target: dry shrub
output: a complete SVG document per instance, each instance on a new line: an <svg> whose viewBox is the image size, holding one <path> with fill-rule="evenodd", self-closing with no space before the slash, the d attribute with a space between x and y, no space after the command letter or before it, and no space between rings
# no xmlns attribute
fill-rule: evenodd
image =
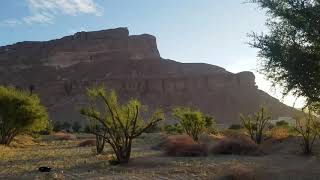
<svg viewBox="0 0 320 180"><path fill-rule="evenodd" d="M34 145L38 145L36 144L38 143L34 142L34 138L28 135L19 135L15 137L13 141L10 145L12 147L21 148Z"/></svg>
<svg viewBox="0 0 320 180"><path fill-rule="evenodd" d="M166 139L162 144L160 148L169 156L207 156L208 154L208 149L207 145L195 142L191 137L182 135L177 135L179 136L171 136Z"/></svg>
<svg viewBox="0 0 320 180"><path fill-rule="evenodd" d="M273 139L277 140L281 140L287 138L289 135L288 129L285 127L276 127L272 129L271 128L271 132L270 137Z"/></svg>
<svg viewBox="0 0 320 180"><path fill-rule="evenodd" d="M58 132L54 134L55 139L64 141L75 140L77 139L74 135L67 133L62 132Z"/></svg>
<svg viewBox="0 0 320 180"><path fill-rule="evenodd" d="M96 146L96 140L94 139L88 139L90 140L85 140L81 142L80 142L78 146L81 147L82 147Z"/></svg>
<svg viewBox="0 0 320 180"><path fill-rule="evenodd" d="M236 137L227 137L221 140L215 145L212 147L211 152L214 154L227 154L246 155L262 155L264 154L257 144L247 136L245 135L240 135Z"/></svg>
<svg viewBox="0 0 320 180"><path fill-rule="evenodd" d="M209 147L212 143L213 144L222 138L223 136L219 134L203 134L199 136L199 140L198 142L209 145Z"/></svg>

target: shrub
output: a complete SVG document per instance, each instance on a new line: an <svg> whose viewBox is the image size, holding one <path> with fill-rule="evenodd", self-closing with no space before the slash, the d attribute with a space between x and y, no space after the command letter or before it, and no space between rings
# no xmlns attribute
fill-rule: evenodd
<svg viewBox="0 0 320 180"><path fill-rule="evenodd" d="M215 145L213 147L210 151L214 154L227 154L246 155L261 155L263 154L256 143L248 137L244 135L240 135L236 137L227 137L221 140Z"/></svg>
<svg viewBox="0 0 320 180"><path fill-rule="evenodd" d="M297 133L302 136L301 147L304 154L307 155L312 154L312 151L314 143L316 139L319 135L319 128L320 128L319 124L316 120L314 115L311 113L314 111L310 110L306 113L304 113L304 117L296 117L296 127L294 128Z"/></svg>
<svg viewBox="0 0 320 180"><path fill-rule="evenodd" d="M229 128L227 129L238 130L239 130L243 128L243 126L239 124L231 124Z"/></svg>
<svg viewBox="0 0 320 180"><path fill-rule="evenodd" d="M210 116L205 116L204 118L205 122L205 126L207 133L212 134L217 134L218 132L217 127L216 129L216 124L214 118Z"/></svg>
<svg viewBox="0 0 320 180"><path fill-rule="evenodd" d="M207 156L208 154L208 149L207 145L198 143L193 140L190 136L183 136L179 135L181 136L173 136L169 137L162 143L160 148L169 156Z"/></svg>
<svg viewBox="0 0 320 180"><path fill-rule="evenodd" d="M180 124L185 133L192 137L195 141L198 141L199 135L203 133L206 129L206 120L202 113L199 111L195 111L188 108L181 108L177 107L179 108L174 108L172 113L175 118L179 120L179 124Z"/></svg>
<svg viewBox="0 0 320 180"><path fill-rule="evenodd" d="M169 134L182 134L183 132L183 130L181 126L179 126L181 125L177 123L173 125L165 125L164 127L164 131Z"/></svg>
<svg viewBox="0 0 320 180"><path fill-rule="evenodd" d="M63 130L62 125L60 121L57 121L53 123L53 130L54 132L58 132Z"/></svg>
<svg viewBox="0 0 320 180"><path fill-rule="evenodd" d="M48 124L46 128L45 129L38 132L34 132L34 133L38 133L40 135L48 135L52 134L54 130L53 131L54 128L52 122L53 121L48 121Z"/></svg>
<svg viewBox="0 0 320 180"><path fill-rule="evenodd" d="M63 123L59 121L55 121L57 122L53 123L53 131L58 132L63 131L67 131L69 132L72 126L71 125L69 122L63 122Z"/></svg>
<svg viewBox="0 0 320 180"><path fill-rule="evenodd" d="M96 146L96 140L92 139L88 139L90 140L85 140L81 142L80 142L78 146L81 147Z"/></svg>
<svg viewBox="0 0 320 180"><path fill-rule="evenodd" d="M275 127L271 129L271 138L278 140L284 139L288 137L289 136L289 132L288 128L281 126L279 127Z"/></svg>
<svg viewBox="0 0 320 180"><path fill-rule="evenodd" d="M163 120L163 113L159 110L154 113L149 122L143 120L140 114L144 109L141 105L139 101L135 100L131 100L127 103L122 105L123 104L118 103L118 99L115 91L108 92L102 87L98 88L94 88L88 89L87 94L89 98L90 106L81 110L81 114L87 116L92 121L96 122L101 126L98 126L98 131L94 132L97 136L102 137L112 148L116 156L117 160L120 164L128 163L131 155L132 140L138 137L152 127L156 125L159 121ZM97 103L100 99L103 102L105 107L103 112L98 111Z"/></svg>
<svg viewBox="0 0 320 180"><path fill-rule="evenodd" d="M270 120L271 118L271 116L267 115L264 107L261 107L259 112L254 115L253 117L249 115L248 116L240 115L240 118L244 127L248 132L252 140L259 144L261 143L263 139L263 135L265 131L266 126Z"/></svg>
<svg viewBox="0 0 320 180"><path fill-rule="evenodd" d="M71 128L71 124L68 122L64 122L61 127L63 131L64 129L65 131L69 132Z"/></svg>
<svg viewBox="0 0 320 180"><path fill-rule="evenodd" d="M73 132L79 132L82 126L81 125L78 121L76 121L72 124L72 128Z"/></svg>
<svg viewBox="0 0 320 180"><path fill-rule="evenodd" d="M276 122L276 126L289 126L289 123L283 120Z"/></svg>
<svg viewBox="0 0 320 180"><path fill-rule="evenodd" d="M6 87L0 86L0 144L9 145L12 141L14 137L22 133L27 132L38 132L45 129L48 125L48 115L45 108L40 103L40 99L35 95L30 95L27 91L17 90L12 87Z"/></svg>
<svg viewBox="0 0 320 180"><path fill-rule="evenodd" d="M91 133L90 125L86 125L84 129L84 132L87 133Z"/></svg>

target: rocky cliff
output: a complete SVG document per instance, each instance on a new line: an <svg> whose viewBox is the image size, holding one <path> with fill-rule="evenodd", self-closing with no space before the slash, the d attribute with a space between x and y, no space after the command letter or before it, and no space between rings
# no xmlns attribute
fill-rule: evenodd
<svg viewBox="0 0 320 180"><path fill-rule="evenodd" d="M71 36L64 37L60 39L43 42L22 42L11 45L0 47L0 84L14 86L27 89L32 84L35 88L35 92L39 94L44 104L48 107L51 118L55 121L83 121L83 117L79 116L78 109L86 103L86 99L84 95L86 88L95 85L103 85L110 89L115 89L123 100L132 97L137 97L151 108L161 107L168 112L172 106L189 106L198 108L205 112L214 116L219 123L228 123L237 122L239 113L251 113L256 111L261 104L266 105L275 117L282 116L292 116L295 110L281 103L256 87L254 74L250 72L243 72L236 74L231 73L220 67L212 65L199 63L182 63L161 58L157 48L156 37L147 34L131 36L126 28L115 29L92 32L79 32ZM69 88L68 93L65 87Z"/></svg>

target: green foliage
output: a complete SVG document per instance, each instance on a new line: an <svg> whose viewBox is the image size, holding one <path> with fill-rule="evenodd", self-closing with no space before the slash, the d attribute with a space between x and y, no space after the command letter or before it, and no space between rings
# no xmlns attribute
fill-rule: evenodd
<svg viewBox="0 0 320 180"><path fill-rule="evenodd" d="M283 94L285 95L291 92L295 95L307 97L308 103L316 102L320 102L320 64L320 18L319 14L320 10L320 2L312 0L251 0L251 2L255 3L265 10L269 16L269 18L266 24L269 28L269 33L259 35L255 33L252 34L253 42L251 42L252 47L260 49L258 55L261 59L261 72L270 80L275 84L282 86L284 89Z"/></svg>
<svg viewBox="0 0 320 180"><path fill-rule="evenodd" d="M320 124L319 121L316 121L315 116L314 116L312 111L309 110L307 113L304 113L304 117L296 117L296 126L294 129L297 134L302 136L301 147L302 150L305 155L313 154L312 153L312 151L314 143L316 139L319 135Z"/></svg>
<svg viewBox="0 0 320 180"><path fill-rule="evenodd" d="M79 132L82 127L80 123L78 121L74 121L73 125L72 123L72 128L73 132Z"/></svg>
<svg viewBox="0 0 320 180"><path fill-rule="evenodd" d="M263 107L261 107L259 112L255 113L254 116L248 115L249 116L240 115L240 118L242 122L243 127L247 130L252 140L259 144L261 143L263 139L263 135L265 131L267 125L271 118L266 112L265 108Z"/></svg>
<svg viewBox="0 0 320 180"><path fill-rule="evenodd" d="M180 124L179 123L175 123L177 124L171 125L169 124L164 126L164 131L169 134L182 134L184 131Z"/></svg>
<svg viewBox="0 0 320 180"><path fill-rule="evenodd" d="M144 121L141 116L141 112L145 111L146 108L143 107L138 100L133 99L129 101L125 104L119 104L117 96L115 91L106 92L106 90L102 87L94 88L88 89L87 94L90 102L89 107L85 108L81 110L81 114L89 118L93 121L97 122L100 126L96 128L97 131L93 132L98 136L103 138L112 148L116 156L119 163L128 163L131 154L131 150L132 140L136 138L154 126L160 121L164 119L164 115L159 109L154 113L149 121ZM99 100L103 102L104 106L103 110L99 110L98 104Z"/></svg>
<svg viewBox="0 0 320 180"><path fill-rule="evenodd" d="M206 125L208 126L211 124L207 124L206 119L200 111L196 111L192 110L189 108L183 108L177 107L179 108L174 108L172 113L174 118L175 117L178 120L180 125L184 131L196 141L198 141L199 137L200 134L204 133L206 129Z"/></svg>
<svg viewBox="0 0 320 180"><path fill-rule="evenodd" d="M45 129L48 125L48 115L45 108L41 105L39 99L36 95L32 95L25 91L21 91L11 87L6 87L0 86L0 144L9 145L13 138L17 135L26 132L38 132Z"/></svg>
<svg viewBox="0 0 320 180"><path fill-rule="evenodd" d="M205 123L205 127L207 131L207 133L212 134L217 134L218 132L217 127L216 129L216 124L214 118L215 117L210 116L206 116L204 117Z"/></svg>
<svg viewBox="0 0 320 180"><path fill-rule="evenodd" d="M281 121L276 122L276 126L281 126L288 127L289 125L289 123L283 120Z"/></svg>
<svg viewBox="0 0 320 180"><path fill-rule="evenodd" d="M52 121L48 121L48 123L47 127L43 130L42 130L39 132L37 133L40 135L50 135L54 130L53 131L54 127Z"/></svg>

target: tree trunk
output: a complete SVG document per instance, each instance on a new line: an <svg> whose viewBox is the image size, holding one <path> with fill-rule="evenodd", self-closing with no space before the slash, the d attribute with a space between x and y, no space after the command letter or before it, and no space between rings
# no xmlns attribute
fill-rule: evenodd
<svg viewBox="0 0 320 180"><path fill-rule="evenodd" d="M97 135L96 138L96 146L97 154L101 154L103 152L105 144L105 142L104 138Z"/></svg>
<svg viewBox="0 0 320 180"><path fill-rule="evenodd" d="M312 148L309 142L305 142L304 147L304 154L308 155L312 154Z"/></svg>
<svg viewBox="0 0 320 180"><path fill-rule="evenodd" d="M10 146L10 144L15 136L15 135L11 133L6 133L8 134L2 134L0 138L0 144L8 146L9 144Z"/></svg>
<svg viewBox="0 0 320 180"><path fill-rule="evenodd" d="M120 150L120 152L116 153L117 159L118 160L120 164L127 164L129 162L131 154L131 148L132 140L129 140L129 142L127 146Z"/></svg>

